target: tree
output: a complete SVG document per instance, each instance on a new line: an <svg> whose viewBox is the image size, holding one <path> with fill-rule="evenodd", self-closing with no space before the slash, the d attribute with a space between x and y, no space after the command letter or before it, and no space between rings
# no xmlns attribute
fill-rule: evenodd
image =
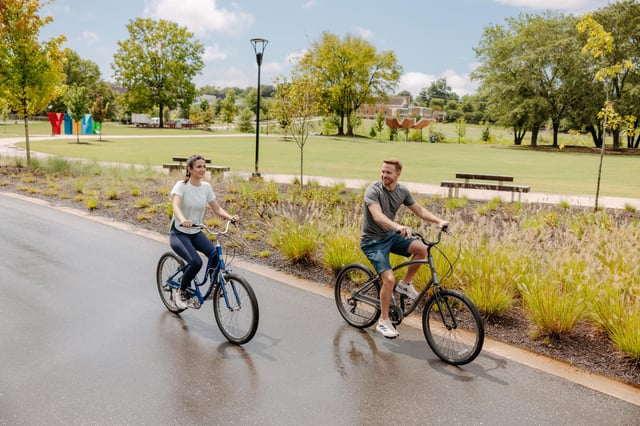
<svg viewBox="0 0 640 426"><path fill-rule="evenodd" d="M54 99L64 92L63 77L63 52L60 45L65 41L65 36L53 37L44 43L39 41L40 28L54 20L49 16L41 18L37 12L50 1L41 2L37 0L20 0L18 1L0 1L0 97L4 98L10 107L24 121L27 165L31 165L28 117L41 111Z"/></svg>
<svg viewBox="0 0 640 426"><path fill-rule="evenodd" d="M90 103L87 88L83 86L74 85L68 89L64 97L65 104L69 114L74 123L80 123L89 109ZM76 134L77 136L77 143L79 143L81 129L78 129Z"/></svg>
<svg viewBox="0 0 640 426"><path fill-rule="evenodd" d="M586 33L588 37L583 49L588 52L595 58L602 58L604 63L603 67L597 70L595 77L600 81L604 81L613 88L619 88L623 83L624 77L634 70L635 64L631 59L627 58L612 64L605 59L605 56L610 53L614 48L613 37L611 33L606 31L601 24L594 19L589 13L578 22L577 27L578 31L582 33ZM599 113L599 117L603 122L604 133L600 153L600 158L598 170L595 203L595 211L597 211L604 153L606 145L604 139L607 130L611 130L616 134L619 130L620 124L623 120L620 114L615 111L614 103L608 97L602 109Z"/></svg>
<svg viewBox="0 0 640 426"><path fill-rule="evenodd" d="M304 186L303 180L304 160L304 147L308 139L309 134L314 122L320 115L324 114L327 108L326 99L323 94L323 89L320 82L312 76L307 74L293 72L290 82L280 78L276 83L277 90L276 95L275 110L282 112L283 120L288 121L288 126L295 141L300 151L300 186Z"/></svg>
<svg viewBox="0 0 640 426"><path fill-rule="evenodd" d="M237 107L235 103L236 99L235 89L228 89L226 93L225 98L221 104L220 116L222 117L222 121L229 126L234 120L237 114Z"/></svg>
<svg viewBox="0 0 640 426"><path fill-rule="evenodd" d="M99 140L102 141L102 124L106 118L108 114L109 108L109 102L100 96L98 96L95 100L90 109L91 116L96 124L96 128L99 134Z"/></svg>
<svg viewBox="0 0 640 426"><path fill-rule="evenodd" d="M302 58L295 68L294 72L306 74L311 78L317 79L322 85L323 94L326 98L329 112L336 114L340 119L338 130L338 135L344 135L344 126L347 125L347 136L353 136L353 123L349 120L361 105L374 102L381 97L386 97L398 84L402 68L397 62L395 54L391 51L377 52L374 46L361 38L348 35L341 41L339 37L324 31L320 40L313 43L310 49Z"/></svg>
<svg viewBox="0 0 640 426"><path fill-rule="evenodd" d="M422 89L418 97L418 100L426 105L430 105L433 99L442 99L445 105L450 99L456 101L460 99L457 94L452 91L451 87L447 84L447 80L444 77L432 82L429 86Z"/></svg>
<svg viewBox="0 0 640 426"><path fill-rule="evenodd" d="M85 87L87 90L87 95L92 99L101 95L106 95L102 87L100 87L101 77L99 66L93 61L83 59L74 51L70 49L64 49L64 60L63 71L65 75L64 82L65 86L70 87L74 85ZM66 112L66 107L63 95L53 100L49 106L52 112Z"/></svg>
<svg viewBox="0 0 640 426"><path fill-rule="evenodd" d="M190 105L197 94L192 80L202 69L204 65L201 56L204 51L203 44L192 39L194 35L186 29L173 22L162 20L157 21L149 19L138 18L129 22L127 26L130 36L128 40L118 42L119 49L115 52L113 67L115 80L127 90L126 99L130 110L138 110L145 111L157 106L159 109L160 127L164 126L164 108L174 109L181 105Z"/></svg>

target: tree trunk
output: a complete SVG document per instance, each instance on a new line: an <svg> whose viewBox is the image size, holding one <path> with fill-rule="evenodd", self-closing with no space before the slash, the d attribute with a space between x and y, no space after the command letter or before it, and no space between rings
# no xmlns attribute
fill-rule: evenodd
<svg viewBox="0 0 640 426"><path fill-rule="evenodd" d="M588 125L586 129L591 134L595 147L600 148L602 144L602 137L601 133L599 129L596 129L596 127L592 125Z"/></svg>
<svg viewBox="0 0 640 426"><path fill-rule="evenodd" d="M526 131L523 127L514 126L513 130L514 132L514 143L517 147L521 145L525 135L526 135Z"/></svg>
<svg viewBox="0 0 640 426"><path fill-rule="evenodd" d="M554 147L558 147L558 136L560 123L555 121L552 123L553 133L553 141L552 146Z"/></svg>
<svg viewBox="0 0 640 426"><path fill-rule="evenodd" d="M344 136L344 125L345 117L344 113L341 113L340 116L340 124L338 130L338 136Z"/></svg>
<svg viewBox="0 0 640 426"><path fill-rule="evenodd" d="M531 146L533 147L537 147L537 140L539 132L540 126L537 124L536 124L532 126L531 133Z"/></svg>
<svg viewBox="0 0 640 426"><path fill-rule="evenodd" d="M24 120L25 134L25 138L26 158L27 164L30 168L31 164L30 145L29 136L28 117L25 113Z"/></svg>

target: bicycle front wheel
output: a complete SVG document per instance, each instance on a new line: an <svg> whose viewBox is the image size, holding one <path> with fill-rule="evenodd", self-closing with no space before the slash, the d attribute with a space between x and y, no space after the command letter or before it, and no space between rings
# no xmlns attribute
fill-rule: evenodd
<svg viewBox="0 0 640 426"><path fill-rule="evenodd" d="M422 321L423 331L428 344L437 356L447 363L454 365L462 365L473 361L479 354L482 348L484 339L484 328L481 316L473 303L464 295L456 291L442 289L437 291L437 298L435 293L427 301L423 313Z"/></svg>
<svg viewBox="0 0 640 426"><path fill-rule="evenodd" d="M173 313L179 313L185 310L177 307L172 297L172 289L168 282L169 278L185 265L185 261L173 253L169 252L165 252L159 259L156 272L157 286L160 297L166 308Z"/></svg>
<svg viewBox="0 0 640 426"><path fill-rule="evenodd" d="M258 328L259 314L257 299L252 288L244 278L234 274L224 274L224 283L218 283L213 294L213 309L216 322L220 330L229 342L240 345L249 342L254 336Z"/></svg>
<svg viewBox="0 0 640 426"><path fill-rule="evenodd" d="M346 322L355 327L360 328L367 328L374 324L378 319L380 315L380 310L377 306L379 299L379 281L372 282L374 276L370 269L363 265L359 264L351 264L344 267L339 273L335 283L334 292L335 301L339 312Z"/></svg>

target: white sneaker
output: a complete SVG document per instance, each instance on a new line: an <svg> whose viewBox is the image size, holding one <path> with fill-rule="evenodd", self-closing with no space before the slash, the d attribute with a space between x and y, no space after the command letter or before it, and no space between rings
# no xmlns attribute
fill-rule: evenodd
<svg viewBox="0 0 640 426"><path fill-rule="evenodd" d="M413 286L411 282L407 284L405 283L401 280L397 285L395 290L400 294L402 294L408 297L409 299L414 300L418 297L419 293L417 291Z"/></svg>
<svg viewBox="0 0 640 426"><path fill-rule="evenodd" d="M184 297L184 293L180 290L173 290L173 294L174 302L177 308L180 309L186 309L188 308L188 304Z"/></svg>
<svg viewBox="0 0 640 426"><path fill-rule="evenodd" d="M398 331L397 331L392 323L389 319L385 320L379 319L378 324L377 322L376 330L380 332L384 337L392 339L398 337L399 335Z"/></svg>

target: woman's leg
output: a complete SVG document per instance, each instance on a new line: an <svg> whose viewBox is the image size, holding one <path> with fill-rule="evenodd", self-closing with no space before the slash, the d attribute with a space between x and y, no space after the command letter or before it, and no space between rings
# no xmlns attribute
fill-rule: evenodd
<svg viewBox="0 0 640 426"><path fill-rule="evenodd" d="M196 249L196 247L193 242L194 239L194 235L186 234L179 232L171 232L169 241L171 248L181 257L187 262L187 266L182 277L181 288L183 290L189 287L193 278L197 275L202 266L202 260Z"/></svg>

